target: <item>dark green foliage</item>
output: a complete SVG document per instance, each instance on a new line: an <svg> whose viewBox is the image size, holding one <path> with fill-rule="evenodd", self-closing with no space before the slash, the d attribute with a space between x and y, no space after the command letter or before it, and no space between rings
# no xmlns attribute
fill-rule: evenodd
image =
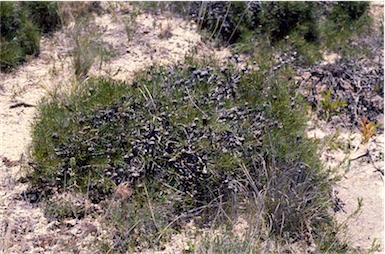
<svg viewBox="0 0 385 254"><path fill-rule="evenodd" d="M338 2L334 3L333 8L328 18L334 22L336 24L343 26L349 25L352 22L357 20L364 15L368 11L369 7L369 2L362 2L359 1L355 2Z"/></svg>
<svg viewBox="0 0 385 254"><path fill-rule="evenodd" d="M317 11L316 9L317 5L313 2L264 2L262 5L262 9L259 15L259 23L262 27L261 29L263 33L269 35L272 41L279 41L294 31L299 34L307 41L313 42L318 39L318 30L316 16Z"/></svg>
<svg viewBox="0 0 385 254"><path fill-rule="evenodd" d="M61 27L61 21L57 11L58 11L58 2L42 1L37 2L35 1L28 2L22 2L22 6L29 11L29 15L32 21L38 26L42 33L47 33L52 32Z"/></svg>
<svg viewBox="0 0 385 254"><path fill-rule="evenodd" d="M357 21L367 13L369 6L369 2L337 2L333 3L299 2L249 2L251 3L238 5L242 8L235 8L231 13L232 16L238 16L237 22L240 16L246 15L238 28L241 32L237 37L242 38L245 31L250 30L258 35L260 33L268 35L273 42L280 41L286 36L294 33L302 38L307 42L318 42L320 35L319 27L324 25L321 17L326 15L328 19L332 21L340 27L350 25L352 22ZM242 29L242 27L247 27L248 29ZM248 11L245 13L245 8Z"/></svg>
<svg viewBox="0 0 385 254"><path fill-rule="evenodd" d="M365 55L371 59L376 53L375 47L381 47L383 40L376 35L376 31L373 29L371 17L368 14L369 2L334 2L331 6L330 11L326 15L322 29L323 38L325 47L330 51L334 51L345 57L351 57L357 55Z"/></svg>
<svg viewBox="0 0 385 254"><path fill-rule="evenodd" d="M8 71L25 61L27 55L31 55L35 56L39 54L40 50L40 40L41 32L47 32L52 31L58 27L60 22L57 12L57 2L0 2L0 12L1 22L0 26L1 36L0 71Z"/></svg>
<svg viewBox="0 0 385 254"><path fill-rule="evenodd" d="M27 55L38 55L40 48L40 43L39 45L40 36L37 27L29 20L26 9L22 8L18 2L1 2L0 6L1 26L0 24L1 36L1 43L0 47L1 51L0 56L0 71L6 71L25 61Z"/></svg>
<svg viewBox="0 0 385 254"><path fill-rule="evenodd" d="M18 8L17 4L16 4L12 2L2 2L4 1L0 2L0 20L1 18L0 29L1 35L2 37L16 32L20 26L21 21L19 16L17 12L18 12L17 8Z"/></svg>
<svg viewBox="0 0 385 254"><path fill-rule="evenodd" d="M310 2L253 2L192 2L190 8L190 13L196 20L200 27L207 30L225 43L234 43L243 39L247 33L261 34L268 35L273 42L280 40L294 31L302 36L306 41L313 42L318 39L317 14L316 3Z"/></svg>
<svg viewBox="0 0 385 254"><path fill-rule="evenodd" d="M9 42L1 38L0 47L0 70L2 71L6 71L14 67L25 59L25 53L18 43L14 42Z"/></svg>
<svg viewBox="0 0 385 254"><path fill-rule="evenodd" d="M206 38L216 40L223 45L231 45L236 52L254 54L256 48L261 48L265 44L289 53L295 52L303 58L298 64L304 66L313 64L322 58L322 53L325 49L347 55L359 54L371 47L365 42L357 42L357 46L352 46L353 43L349 42L354 35L366 33L370 35L370 19L367 13L369 3L365 2L264 2L257 1L243 2L228 2L199 2L177 3L171 2L146 5L146 10L167 11L177 12L185 17L189 16L196 21L198 28L204 30Z"/></svg>
<svg viewBox="0 0 385 254"><path fill-rule="evenodd" d="M264 75L256 72L246 76L240 88L245 97L252 101L257 101L260 105L267 97L266 112L266 117L274 121L275 125L270 127L264 138L263 152L264 157L252 150L246 157L251 159L250 165L260 165L251 172L253 179L263 179L262 184L268 186L266 194L267 202L265 203L268 216L272 219L272 231L278 235L284 232L306 231L304 218L314 204L327 204L327 192L329 185L325 180L326 175L321 174L321 167L316 150L315 144L304 137L306 122L305 108L301 98L295 95L298 88L286 80L290 77L290 69L284 68L277 77L277 73ZM323 220L327 217L326 210L321 211L319 218L309 223L319 223L318 219ZM262 170L261 164L266 166L266 172ZM262 174L268 174L266 179ZM300 237L294 233L293 237Z"/></svg>
<svg viewBox="0 0 385 254"><path fill-rule="evenodd" d="M244 18L248 11L246 2L193 2L191 9L191 15L196 18L196 22L200 25L200 28L208 30L210 34L211 34L225 43L233 43L239 39L241 34L240 30L241 26L239 26L243 20L242 27L246 23Z"/></svg>
<svg viewBox="0 0 385 254"><path fill-rule="evenodd" d="M36 27L31 21L27 20L24 23L23 27L20 28L18 38L20 47L23 49L26 55L38 55L40 52L40 35Z"/></svg>

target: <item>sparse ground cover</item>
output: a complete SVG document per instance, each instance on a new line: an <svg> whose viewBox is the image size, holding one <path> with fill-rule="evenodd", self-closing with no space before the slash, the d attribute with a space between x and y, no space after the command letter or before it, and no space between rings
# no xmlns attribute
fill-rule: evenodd
<svg viewBox="0 0 385 254"><path fill-rule="evenodd" d="M105 253L144 252L248 253L269 252L358 253L362 250L347 239L340 238L345 222L334 220L332 210L343 210L343 206L334 188L341 178L348 175L355 162L361 157L374 167L375 174L381 174L381 151L369 146L366 154L354 159L349 151L354 143L356 152L364 148L350 137L341 140L334 127L361 133L361 143L372 143L382 131L383 103L383 53L375 52L384 45L378 36L381 30L370 29L366 3L336 4L316 3L215 3L166 3L132 4L114 3L82 5L76 12L71 12L71 3L61 10L74 14L66 34L70 48L66 57L72 59L70 87L55 86L37 106L37 114L32 126L29 163L23 166L23 173L28 172L19 181L28 182L28 189L23 188L22 197L42 210L52 232L56 228L66 233L52 238L42 235L36 238L34 245L50 249L72 242L78 236L85 246L73 245L70 251L92 251ZM170 11L193 14L206 40L217 39L217 45L230 43L233 54L227 58L203 60L196 56L201 47L197 41L185 56L164 65L154 64L137 71L133 79L119 80L121 68L128 68L118 63L145 41L135 39L141 31L144 36L155 35L144 46L151 55L162 53L150 47L173 41L178 34ZM127 21L121 27L131 48L126 50L113 40L103 41L103 31L121 33L111 20L102 26L98 22L109 20L108 13L124 17ZM346 155L339 165L327 166L320 160L332 151L342 152ZM320 140L309 131L309 116L313 126L331 129L331 138ZM318 64L324 50L336 52L341 59L335 64ZM3 241L3 251L12 249L12 224L4 221L7 242ZM357 210L349 210L347 223L361 212L363 200L359 199ZM377 232L372 246L365 244L365 251L379 251L382 247L376 240ZM57 77L66 64L56 62L51 74ZM320 16L330 30L317 30ZM184 236L184 243L171 247L177 236ZM12 161L3 155L4 166L13 168ZM335 35L333 24L348 32ZM154 14L152 29L145 23ZM259 43L261 35L269 38L266 43ZM330 40L339 41L340 48L336 49ZM371 31L373 39L361 39ZM29 104L12 104L12 108ZM71 231L82 231L82 236ZM246 27L244 21L254 25Z"/></svg>

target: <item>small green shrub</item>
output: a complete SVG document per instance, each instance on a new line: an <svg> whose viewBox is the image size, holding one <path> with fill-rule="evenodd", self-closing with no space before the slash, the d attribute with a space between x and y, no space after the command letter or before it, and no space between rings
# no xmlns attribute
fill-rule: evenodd
<svg viewBox="0 0 385 254"><path fill-rule="evenodd" d="M202 3L196 2L191 9L192 10L191 14L195 17L200 29L204 29L208 31L210 35L210 38L218 38L225 43L233 43L239 39L241 34L240 29L240 25L245 14L247 14L247 6L245 2L228 2L204 2ZM242 27L244 24L242 22Z"/></svg>
<svg viewBox="0 0 385 254"><path fill-rule="evenodd" d="M285 2L214 2L200 3L196 2L191 4L190 9L190 13L196 20L199 26L207 31L211 34L210 38L220 38L223 42L232 44L245 39L247 34L253 33L255 37L268 35L272 42L280 41L286 36L294 32L298 34L308 42L313 42L317 41L319 36L317 22L317 3Z"/></svg>
<svg viewBox="0 0 385 254"><path fill-rule="evenodd" d="M265 71L238 71L230 65L221 68L188 60L184 66L178 65L171 68L152 67L144 71L133 81L132 86L107 79L89 79L76 92L42 101L39 106L39 114L33 128L32 137L33 170L29 175L30 183L37 189L57 188L61 192L67 190L84 193L95 203L102 203L111 199L117 186L126 182L133 189L129 204L122 203L120 208L112 209L107 208L105 218L116 229L113 233L117 243L111 248L117 251L133 251L134 246L154 247L189 220L194 219L197 225L217 224L237 216L237 207L245 205L252 207L259 203L253 197L263 200L263 208L256 218L263 219L268 233L282 238L288 234L298 240L312 226L315 239L328 227L329 217L327 213L329 184L326 174L322 170L315 144L304 136L306 121L305 102L296 92L296 88L289 80L292 72L288 67L269 74Z"/></svg>
<svg viewBox="0 0 385 254"><path fill-rule="evenodd" d="M317 41L319 36L317 24L317 5L313 2L266 2L262 4L262 9L259 15L259 25L261 25L263 33L268 35L273 42L278 41L293 32L300 34L306 41L313 42Z"/></svg>
<svg viewBox="0 0 385 254"><path fill-rule="evenodd" d="M321 108L323 111L324 117L326 121L329 121L330 117L331 117L338 114L340 109L343 107L347 106L347 102L343 101L340 97L333 100L334 95L333 97L332 94L333 90L330 86L327 92L322 93L323 100L321 102Z"/></svg>
<svg viewBox="0 0 385 254"><path fill-rule="evenodd" d="M18 39L19 39L19 43L21 47L27 55L38 55L40 52L40 34L37 30L36 26L31 22L29 21L25 21L24 26L20 29Z"/></svg>
<svg viewBox="0 0 385 254"><path fill-rule="evenodd" d="M187 8L190 15L197 22L198 28L202 29L208 39L218 39L224 45L233 45L232 49L239 53L255 54L257 50L264 47L263 44L268 44L284 52L297 52L298 59L302 58L295 64L303 66L307 66L322 60L322 53L326 50L339 53L343 56L363 54L367 55L371 48L367 40L358 38L369 36L372 32L370 18L367 14L368 3L362 2L256 2L235 2L192 2Z"/></svg>
<svg viewBox="0 0 385 254"><path fill-rule="evenodd" d="M6 35L10 36L11 33L14 33L19 29L21 21L19 16L17 12L18 12L17 8L18 8L17 4L10 2L0 2L0 16L1 20L0 27L1 27L0 32L2 37L5 37Z"/></svg>
<svg viewBox="0 0 385 254"><path fill-rule="evenodd" d="M44 214L46 218L50 221L54 221L55 220L61 222L67 219L79 219L83 218L86 213L85 205L81 202L82 200L74 195L74 193L72 197L71 194L65 193L64 195L58 196L46 201L44 207Z"/></svg>
<svg viewBox="0 0 385 254"><path fill-rule="evenodd" d="M0 70L3 71L7 71L15 67L25 59L25 53L18 43L16 42L9 42L1 38L0 53Z"/></svg>
<svg viewBox="0 0 385 254"><path fill-rule="evenodd" d="M331 12L328 16L328 18L336 24L340 26L340 27L349 26L353 23L352 22L356 21L360 18L365 14L366 14L369 9L369 2L365 2L361 1L353 2L345 1L347 2L338 2L334 3L333 8Z"/></svg>
<svg viewBox="0 0 385 254"><path fill-rule="evenodd" d="M335 2L331 5L331 9L325 14L326 18L323 22L322 29L322 34L324 42L324 46L330 51L338 52L343 56L357 55L361 54L368 55L372 46L365 40L358 41L354 47L352 44L352 38L357 37L372 37L373 29L371 25L372 21L368 14L369 2Z"/></svg>

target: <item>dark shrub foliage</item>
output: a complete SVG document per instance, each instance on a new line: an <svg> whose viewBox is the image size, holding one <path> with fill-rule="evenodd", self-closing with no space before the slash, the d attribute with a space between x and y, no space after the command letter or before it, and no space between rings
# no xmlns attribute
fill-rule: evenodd
<svg viewBox="0 0 385 254"><path fill-rule="evenodd" d="M308 2L264 2L253 1L249 2L203 2L205 3L195 2L191 3L190 13L201 27L218 36L224 42L234 43L240 40L247 32L258 33L268 34L272 41L276 41L280 40L294 30L300 33L306 41L316 41L318 37L318 33L316 15L316 3Z"/></svg>
<svg viewBox="0 0 385 254"><path fill-rule="evenodd" d="M1 36L0 71L8 71L25 61L27 55L38 55L40 51L40 40L41 32L49 32L53 31L60 26L60 20L57 11L57 2L0 2L0 12L1 22L0 26Z"/></svg>
<svg viewBox="0 0 385 254"><path fill-rule="evenodd" d="M39 40L40 42L40 37L37 26L29 20L28 14L26 9L22 7L20 3L16 2L1 2L0 6L1 26L0 24L1 36L0 68L1 71L6 71L25 61L26 55L35 55L39 54L40 47Z"/></svg>
<svg viewBox="0 0 385 254"><path fill-rule="evenodd" d="M240 30L241 26L244 26L245 22L241 23L243 18L247 13L247 6L245 2L229 2L225 1L223 2L195 2L191 3L190 11L190 15L192 15L200 26L200 28L206 29L210 33L219 38L225 43L232 43L238 40L241 34Z"/></svg>
<svg viewBox="0 0 385 254"><path fill-rule="evenodd" d="M369 2L361 2L357 1L359 2L337 2L333 4L333 8L328 18L337 24L341 23L344 25L351 23L353 21L357 20L367 12L369 8Z"/></svg>
<svg viewBox="0 0 385 254"><path fill-rule="evenodd" d="M34 1L29 2L22 2L23 8L27 9L30 17L35 24L40 28L41 32L46 33L52 32L61 27L61 23L60 18L57 12L58 10L58 2L48 2L40 1L38 2Z"/></svg>
<svg viewBox="0 0 385 254"><path fill-rule="evenodd" d="M261 28L264 33L269 35L272 41L276 41L280 40L292 32L295 31L301 35L306 41L315 41L318 37L318 32L316 16L316 3L312 2L262 2L262 12L261 10L259 17Z"/></svg>
<svg viewBox="0 0 385 254"><path fill-rule="evenodd" d="M0 29L1 35L2 37L16 32L20 26L21 21L17 14L17 6L15 3L9 2L0 2L0 20L1 18Z"/></svg>

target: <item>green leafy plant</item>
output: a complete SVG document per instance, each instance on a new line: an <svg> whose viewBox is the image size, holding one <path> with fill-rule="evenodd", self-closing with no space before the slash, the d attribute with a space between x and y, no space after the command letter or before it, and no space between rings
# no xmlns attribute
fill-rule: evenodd
<svg viewBox="0 0 385 254"><path fill-rule="evenodd" d="M345 147L344 143L340 140L339 141L340 134L340 130L337 128L336 132L331 135L330 135L326 137L325 138L323 142L327 150L341 150Z"/></svg>
<svg viewBox="0 0 385 254"><path fill-rule="evenodd" d="M113 57L116 56L116 53L112 46L108 45L108 43L106 43L107 45L102 46L99 50L99 59L100 57L99 66L99 71L104 70L103 65L106 67ZM111 74L109 70L106 70L107 74L113 76L113 74Z"/></svg>
<svg viewBox="0 0 385 254"><path fill-rule="evenodd" d="M338 114L340 109L343 107L347 106L347 103L340 98L338 98L334 100L332 98L332 92L333 90L330 86L329 89L325 92L322 93L323 100L321 102L321 107L324 113L325 120L328 121L330 120L330 116L331 117Z"/></svg>
<svg viewBox="0 0 385 254"><path fill-rule="evenodd" d="M363 143L367 143L371 137L375 135L377 133L376 130L380 125L380 123L376 123L372 121L371 120L368 124L367 121L367 117L365 116L361 119L360 123L361 127L361 134L363 139L362 141Z"/></svg>

